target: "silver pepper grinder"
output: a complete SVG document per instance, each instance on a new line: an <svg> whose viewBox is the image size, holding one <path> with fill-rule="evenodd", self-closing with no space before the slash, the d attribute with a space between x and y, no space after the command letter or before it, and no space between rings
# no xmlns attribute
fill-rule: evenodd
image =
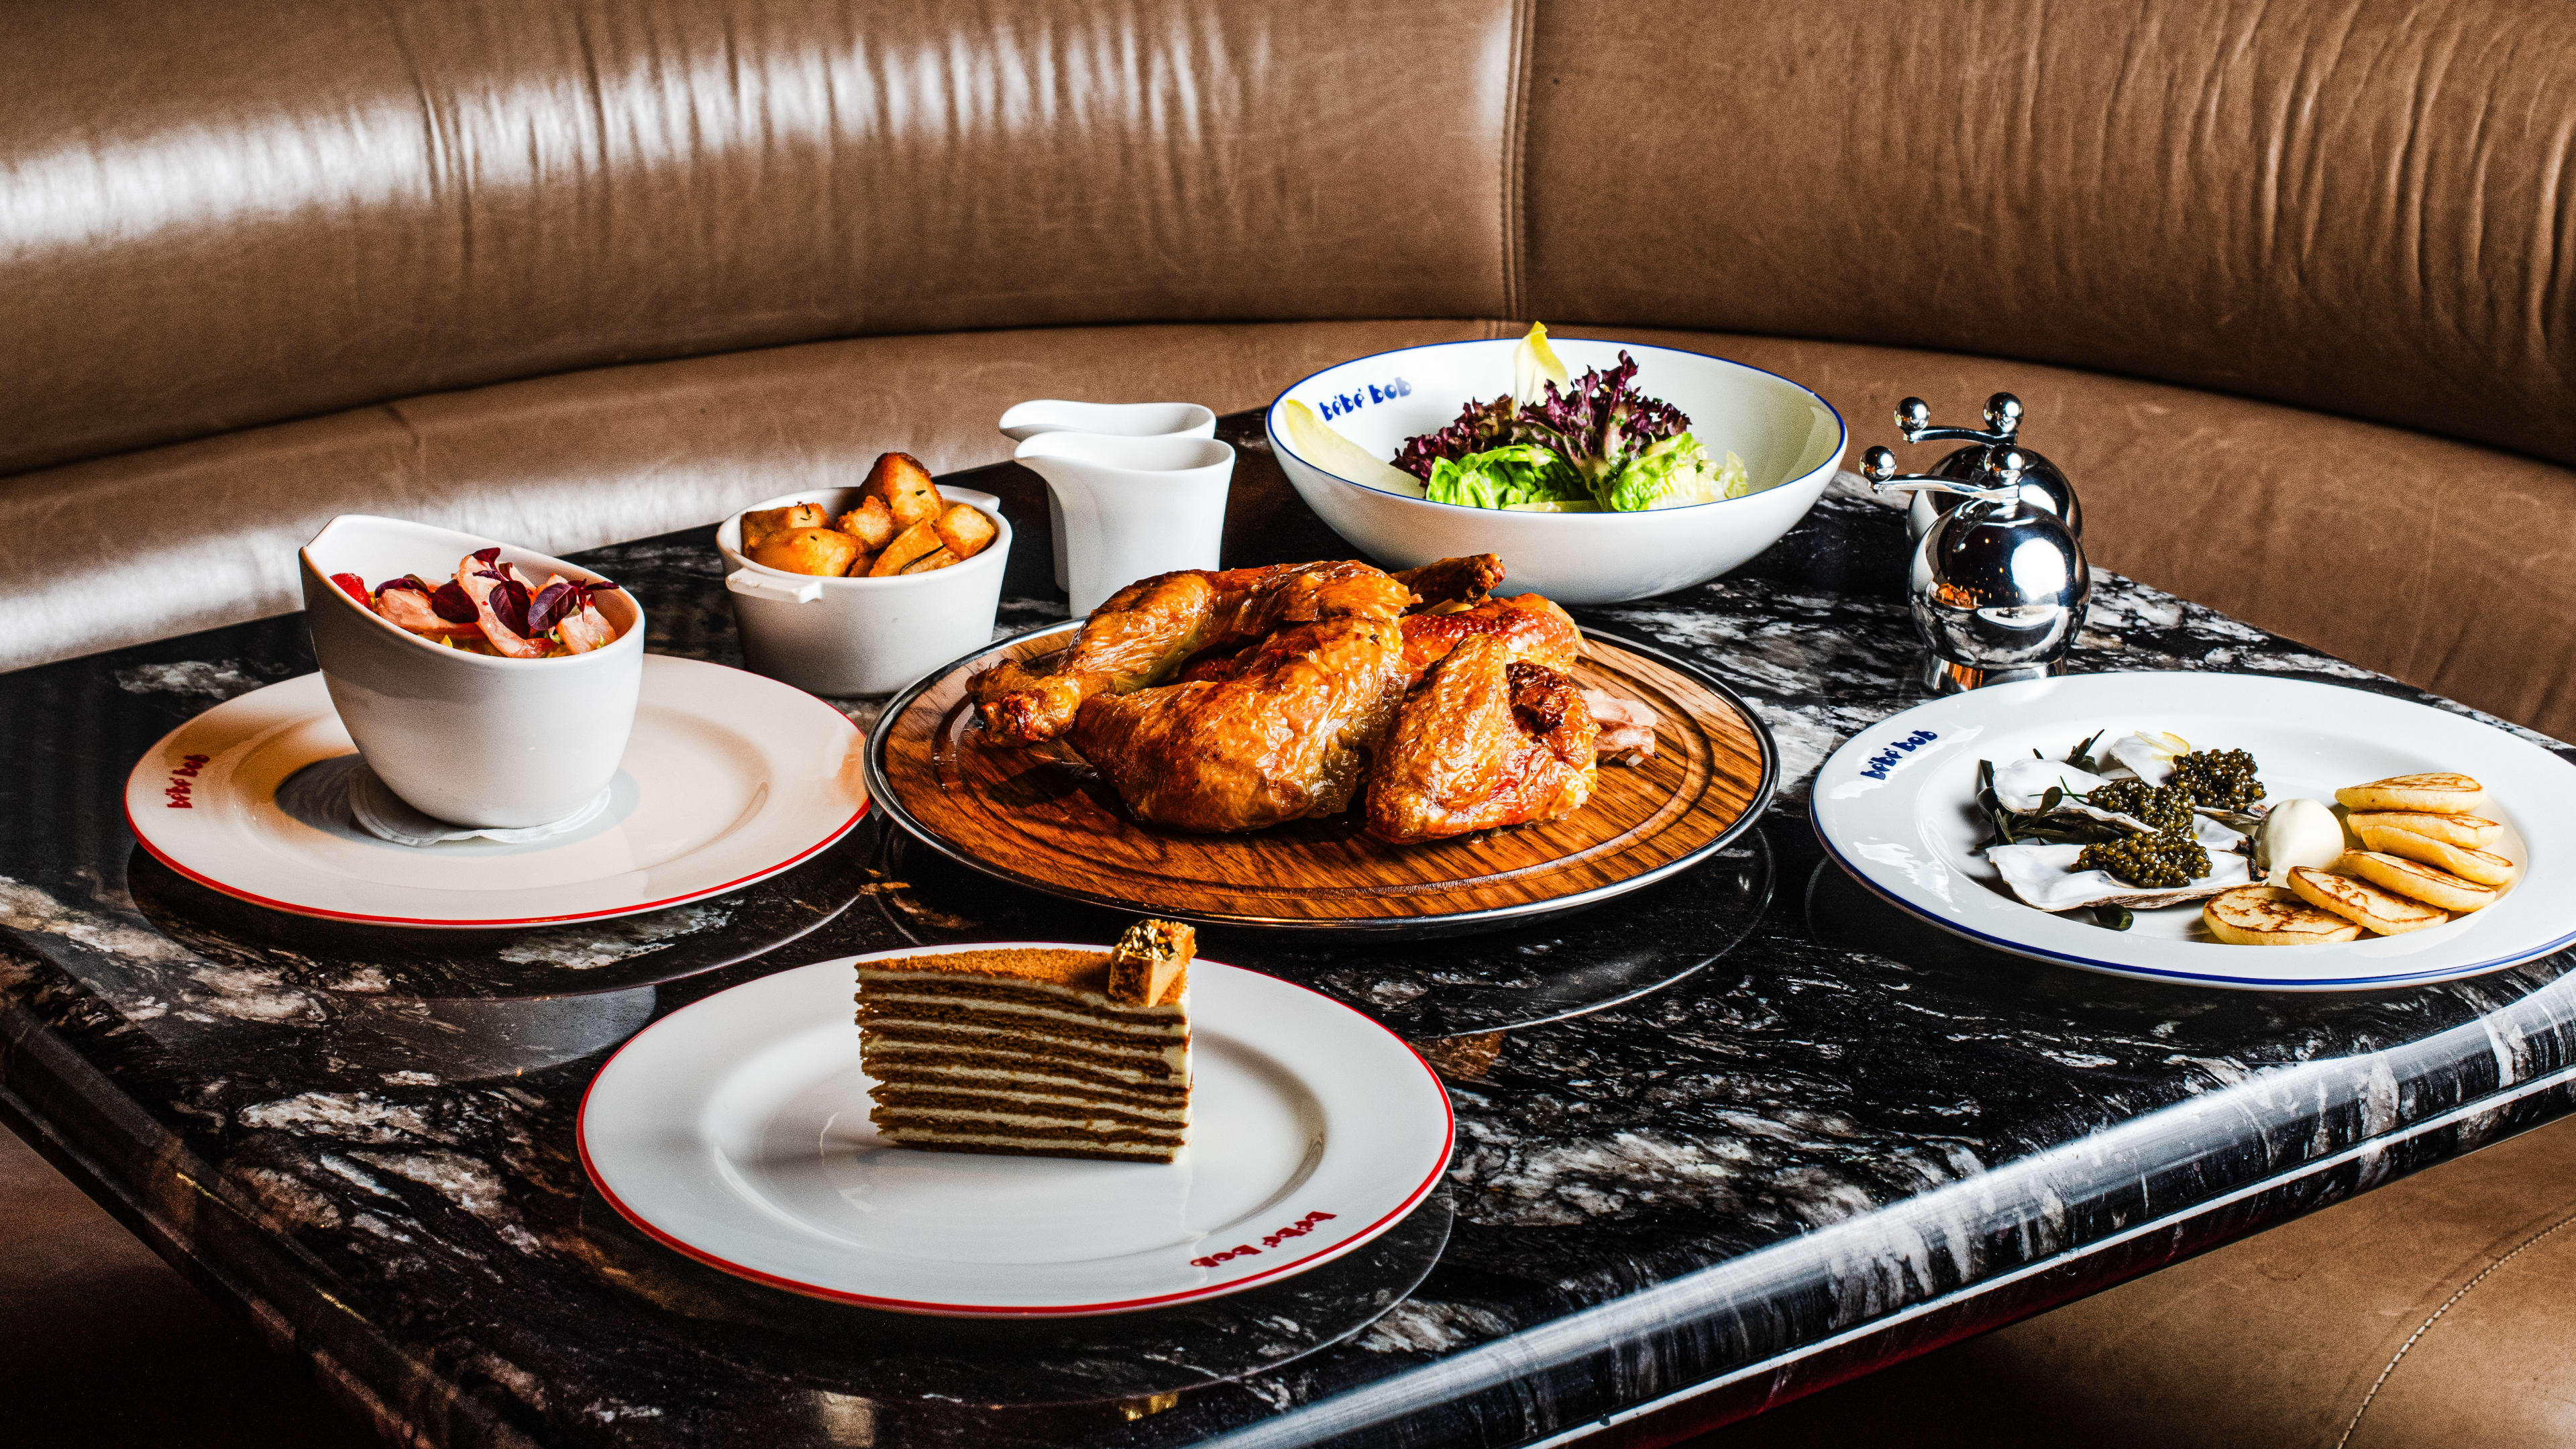
<svg viewBox="0 0 2576 1449"><path fill-rule="evenodd" d="M2079 500L2065 476L2050 460L2017 442L2025 411L2019 399L2006 391L1991 395L1984 409L1985 429L1933 426L1928 403L1917 397L1906 397L1895 409L1895 421L1907 443L1962 439L1972 445L1953 451L1928 471L1930 476L1971 483L1991 468L1996 453L2007 448L2018 448L2026 462L2021 474L2026 500L2033 506L2057 515L2079 542L2084 531ZM1925 491L1916 492L1909 510L1909 534L1919 539L1935 519L1958 505L1959 495Z"/></svg>
<svg viewBox="0 0 2576 1449"><path fill-rule="evenodd" d="M2083 625L2090 591L2090 571L2080 543L2062 518L2034 500L2029 453L2015 447L1989 447L1971 479L1897 474L1893 451L1875 446L1864 453L1861 472L1878 491L1944 495L1948 502L1916 542L1908 573L1909 606L1916 630L1928 649L1923 682L1940 693L2060 673L2064 656Z"/></svg>

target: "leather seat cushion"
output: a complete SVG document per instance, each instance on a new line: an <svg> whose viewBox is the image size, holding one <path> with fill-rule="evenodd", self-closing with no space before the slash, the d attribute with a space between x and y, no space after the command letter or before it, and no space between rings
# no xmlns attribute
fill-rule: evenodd
<svg viewBox="0 0 2576 1449"><path fill-rule="evenodd" d="M1345 358L1408 345L1484 335L1476 322L1358 323L1073 328L864 338L587 371L432 395L0 479L0 669L301 608L295 553L333 515L362 511L432 522L557 553L699 525L778 493L857 482L881 451L908 451L939 472L1008 457L996 420L1011 403L1044 396L1096 400L1199 400L1226 410L1268 400L1282 383Z"/></svg>
<svg viewBox="0 0 2576 1449"><path fill-rule="evenodd" d="M1265 404L1285 382L1340 359L1417 343L1509 334L1516 324L1463 320L1075 328L854 339L582 372L421 398L0 479L0 666L11 667L297 608L294 550L332 515L353 510L422 518L559 552L696 524L780 492L855 479L880 450L902 449L945 471L1007 456L993 422L1009 403L1031 397L1197 400L1223 411ZM2013 390L2028 405L2027 439L2066 468L2084 497L2092 560L2344 657L2562 737L2576 737L2576 644L2542 624L2576 615L2576 471L2471 445L2212 393L2035 364L1843 343L1622 328L1614 334L1729 355L1813 385L1853 423L1852 449L1895 441L1890 413L1899 396L1924 395L1942 419L1972 420L1988 391ZM1922 467L1940 456L1930 447L1905 451Z"/></svg>
<svg viewBox="0 0 2576 1449"><path fill-rule="evenodd" d="M2576 1119L2563 1119L2328 1209L1999 1331L1827 1391L1695 1441L1693 1449L1865 1443L2017 1449L2080 1443L2107 1449L2390 1449L2421 1445L2537 1445L2576 1442L2576 1408L2563 1385L2569 1346L2565 1285L2576 1270Z"/></svg>

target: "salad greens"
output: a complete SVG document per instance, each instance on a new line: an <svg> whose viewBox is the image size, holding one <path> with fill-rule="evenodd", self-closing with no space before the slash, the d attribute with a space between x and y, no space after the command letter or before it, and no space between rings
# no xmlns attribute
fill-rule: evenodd
<svg viewBox="0 0 2576 1449"><path fill-rule="evenodd" d="M1752 490L1745 466L1732 452L1719 464L1689 431L1689 419L1668 403L1644 396L1633 384L1638 364L1623 350L1613 370L1592 369L1568 383L1567 371L1548 346L1543 325L1534 327L1515 353L1515 393L1489 402L1470 402L1450 427L1411 439L1396 453L1394 467L1423 480L1430 501L1494 508L1539 511L1637 511L1744 496Z"/></svg>

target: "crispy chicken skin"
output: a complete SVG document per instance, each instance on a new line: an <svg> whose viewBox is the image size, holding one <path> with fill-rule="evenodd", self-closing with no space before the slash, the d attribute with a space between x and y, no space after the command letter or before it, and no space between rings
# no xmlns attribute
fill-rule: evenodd
<svg viewBox="0 0 2576 1449"><path fill-rule="evenodd" d="M1356 560L1170 573L1129 585L1092 614L1069 647L1046 659L996 665L968 682L992 743L1019 746L1064 737L1144 822L1208 834L1242 831L1343 811L1365 784L1367 830L1400 844L1561 817L1584 806L1594 786L1597 723L1568 674L1583 651L1582 634L1564 610L1541 596L1487 597L1504 573L1495 556L1477 554L1390 575Z"/></svg>
<svg viewBox="0 0 2576 1449"><path fill-rule="evenodd" d="M1485 601L1461 612L1419 613L1404 617L1406 679L1409 685L1468 637L1491 637L1505 646L1510 658L1529 661L1562 673L1571 670L1584 649L1580 629L1559 605L1533 593Z"/></svg>
<svg viewBox="0 0 2576 1449"><path fill-rule="evenodd" d="M1416 595L1413 613L1483 600L1506 574L1499 556L1487 553L1436 560L1430 564L1397 572L1392 576Z"/></svg>
<svg viewBox="0 0 2576 1449"><path fill-rule="evenodd" d="M1121 695L1169 680L1192 655L1242 648L1286 626L1337 618L1396 619L1413 599L1412 591L1372 566L1354 561L1327 561L1224 571L1179 571L1139 581L1117 592L1089 617L1071 647L1046 660L1001 663L973 677L968 687L994 742L1020 746L1056 738L1072 726L1085 701L1099 694Z"/></svg>
<svg viewBox="0 0 2576 1449"><path fill-rule="evenodd" d="M1082 705L1070 736L1072 747L1097 769L1137 817L1162 826L1207 833L1253 830L1295 819L1336 813L1348 805L1367 769L1367 752L1382 738L1401 693L1402 633L1393 618L1339 618L1287 627L1241 657L1231 676L1121 694L1099 693Z"/></svg>
<svg viewBox="0 0 2576 1449"><path fill-rule="evenodd" d="M1504 645L1512 658L1530 661L1564 673L1571 670L1584 649L1579 628L1561 607L1539 595L1529 594L1488 600L1469 608L1447 613L1409 613L1400 620L1405 642L1404 674L1408 686L1465 638L1489 637ZM1185 680L1232 678L1249 653L1232 655L1201 653L1178 676Z"/></svg>
<svg viewBox="0 0 2576 1449"><path fill-rule="evenodd" d="M1557 669L1515 658L1504 640L1478 633L1456 644L1402 702L1391 735L1371 767L1365 806L1367 832L1399 845L1444 838L1480 830L1559 818L1582 808L1596 783L1596 726L1574 681Z"/></svg>

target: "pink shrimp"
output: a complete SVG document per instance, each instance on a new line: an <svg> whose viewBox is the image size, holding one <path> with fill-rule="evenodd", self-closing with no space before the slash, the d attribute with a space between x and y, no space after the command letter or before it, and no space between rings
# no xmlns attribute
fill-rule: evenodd
<svg viewBox="0 0 2576 1449"><path fill-rule="evenodd" d="M553 637L568 655L590 652L613 642L619 635L615 627L607 621L591 601L591 590L597 586L577 583L557 574L549 576L544 588L538 591L539 612L563 590L563 598L554 604L547 621ZM538 621L532 610L532 625Z"/></svg>
<svg viewBox="0 0 2576 1449"><path fill-rule="evenodd" d="M472 619L462 622L449 620L436 613L430 589L415 579L390 581L378 589L373 601L373 609L381 617L401 628L425 637L440 639L480 635L479 623Z"/></svg>
<svg viewBox="0 0 2576 1449"><path fill-rule="evenodd" d="M460 562L455 579L476 607L477 622L488 644L500 655L515 658L542 658L549 652L546 643L522 636L503 623L493 607L492 596L504 580L486 576L487 571L504 572L507 579L526 585L513 566L497 566L484 555L497 555L497 549L468 555Z"/></svg>

